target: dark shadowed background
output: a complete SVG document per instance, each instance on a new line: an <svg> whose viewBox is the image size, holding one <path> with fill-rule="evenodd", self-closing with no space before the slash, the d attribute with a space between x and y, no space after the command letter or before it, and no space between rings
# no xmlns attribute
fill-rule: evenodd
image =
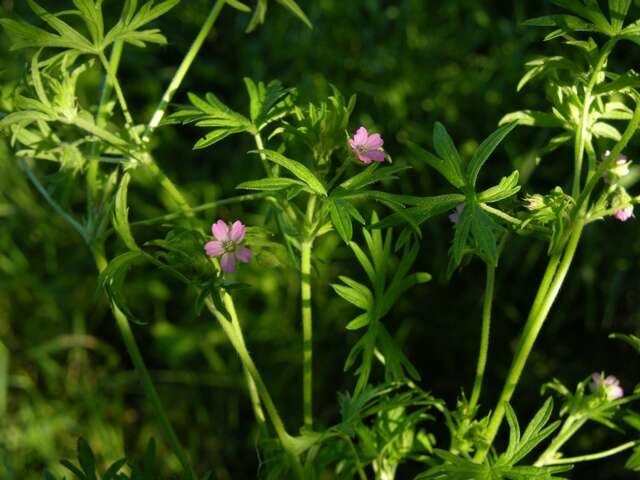
<svg viewBox="0 0 640 480"><path fill-rule="evenodd" d="M174 101L186 102L186 91L213 92L234 109L246 111L247 99L242 77L280 81L297 88L302 102L324 100L333 84L345 95L358 94L350 129L363 125L381 133L395 162L416 167L388 189L416 195L447 193L447 187L438 175L411 157L401 141L408 138L430 149L433 122L442 121L465 154L494 129L503 114L524 108L546 108L543 85L536 83L515 91L526 61L543 52L552 53L558 44L544 44L542 31L519 26L524 19L553 11L548 2L469 0L317 0L299 2L315 26L311 32L276 4L271 5L266 24L250 35L244 33L248 16L226 8ZM180 467L165 445L96 282L96 272L80 238L43 202L16 164L4 142L0 146L0 337L9 354L8 387L0 392L0 479L33 480L47 467L59 472L58 459L73 457L77 436L87 438L105 464L126 454L138 456L153 435L165 457L167 478ZM129 277L128 294L135 312L148 323L133 326L167 409L200 473L211 468L219 480L256 477L260 464L251 409L244 386L241 365L211 317L195 314L193 294L164 274L143 267ZM610 332L638 333L640 317L640 224L608 220L589 227L572 270L527 367L513 404L522 418L528 418L542 404L541 385L555 377L572 386L599 369L618 376L629 391L638 380L639 358L626 345L606 338ZM433 273L433 282L413 288L393 310L387 324L423 377L420 385L453 406L461 388L470 391L478 348L484 267L476 260L446 282L447 251L453 237L450 223L444 215L426 224L417 269ZM243 269L238 278L252 286L236 296L250 349L291 430L301 424L301 347L296 272L253 265ZM315 402L318 421L328 426L338 420L336 392L353 389L353 374L342 371L343 362L359 335L343 328L355 312L327 286L341 274L363 276L350 253L334 235L318 243L315 277ZM170 125L159 130L153 147L160 164L196 204L234 195L234 186L261 174L248 137L232 137L207 150L191 150L202 130ZM529 237L510 242L498 269L494 319L486 384L485 411L494 405L545 263L546 245ZM187 0L157 23L170 44L139 49L126 47L120 72L136 120L146 122L209 9L210 0ZM528 172L551 134L521 127L501 147L479 181L488 185L517 167ZM522 193L546 192L558 184L565 186L572 163L571 149L560 149L540 161ZM23 54L9 53L4 32L0 36L0 92L4 101L27 66ZM567 447L567 455L586 453L621 443L622 436L591 425ZM162 214L162 194L143 185L130 191L131 220ZM638 477L622 470L622 458L574 470L575 479L618 479ZM202 220L243 217L249 224L262 221L258 204L202 213ZM1 0L0 15L33 19L25 2ZM85 76L82 91L87 105L95 103L101 77L97 70ZM613 57L626 69L638 64L640 48L626 44ZM161 236L163 227L135 229L140 240ZM105 15L113 20L118 14L120 2L105 0ZM449 444L446 431L434 426L441 447ZM62 178L59 188L72 196L73 184ZM54 11L70 1L41 1ZM632 160L640 151L636 140L626 152ZM121 248L112 238L110 253ZM413 471L401 472L397 478L409 478ZM637 0L631 15L640 16Z"/></svg>

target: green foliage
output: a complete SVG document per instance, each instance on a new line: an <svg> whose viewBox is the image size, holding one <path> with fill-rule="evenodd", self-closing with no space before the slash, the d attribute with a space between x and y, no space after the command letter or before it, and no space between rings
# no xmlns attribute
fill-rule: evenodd
<svg viewBox="0 0 640 480"><path fill-rule="evenodd" d="M126 275L133 266L142 262L145 258L143 253L139 251L129 251L118 256L111 260L100 276L99 283L104 287L105 291L112 302L125 314L130 318L134 319L138 318L130 311L125 295L124 283L126 279Z"/></svg>
<svg viewBox="0 0 640 480"><path fill-rule="evenodd" d="M281 119L290 113L292 108L288 98L295 93L295 89L284 89L279 81L275 80L271 82L266 86L261 82L255 83L249 78L244 79L250 102L250 120L244 116L232 110L223 103L212 93L206 93L205 100L192 93L187 94L194 107L183 107L172 114L167 118L166 123L194 124L200 127L212 127L213 129L195 144L194 149L206 148L233 134L245 132L256 135L271 123Z"/></svg>
<svg viewBox="0 0 640 480"><path fill-rule="evenodd" d="M640 445L636 445L634 448L632 453L625 463L625 468L632 471L640 471ZM640 433L640 414L637 412L632 410L628 410L628 414L623 418L628 425L635 430Z"/></svg>
<svg viewBox="0 0 640 480"><path fill-rule="evenodd" d="M640 354L640 338L634 335L628 335L615 333L609 335L609 338L617 339L621 340L625 342L635 349Z"/></svg>
<svg viewBox="0 0 640 480"><path fill-rule="evenodd" d="M365 388L369 381L376 351L384 359L385 381L404 381L406 371L412 378L419 378L419 374L403 353L382 322L400 296L410 288L418 284L427 282L432 278L429 274L421 272L408 274L416 259L420 246L415 242L405 247L395 270L389 282L390 273L388 266L392 260L392 231L388 230L384 238L381 230L377 229L370 232L363 228L363 234L368 249L369 255L356 243L351 241L349 245L368 278L371 287L366 286L346 276L339 277L343 284L331 284L337 294L364 312L349 322L345 328L355 330L367 327L367 331L352 349L345 363L345 370L352 368L360 357L360 363L355 372L358 378L355 389L356 394ZM372 214L372 223L378 222L377 214Z"/></svg>
<svg viewBox="0 0 640 480"><path fill-rule="evenodd" d="M131 251L137 251L139 248L134 239L131 232L128 218L127 195L130 178L129 174L125 174L120 181L120 185L116 194L115 199L113 218L113 222L114 228L125 244Z"/></svg>
<svg viewBox="0 0 640 480"><path fill-rule="evenodd" d="M263 150L255 153L262 153L270 161L282 167L291 173L297 178L303 182L310 191L318 195L327 196L327 192L325 187L322 183L312 171L304 165L299 162L290 159L275 151L269 150Z"/></svg>
<svg viewBox="0 0 640 480"><path fill-rule="evenodd" d="M411 202L410 198L406 196L390 194L386 192L367 188L376 183L389 182L398 178L395 174L407 169L407 167L397 166L381 166L377 164L372 164L356 175L346 180L332 190L329 197L328 206L331 220L336 231L345 242L349 243L353 234L353 219L363 225L365 224L365 219L354 204L355 200L371 200L379 202L395 211L402 212L405 207L404 202Z"/></svg>
<svg viewBox="0 0 640 480"><path fill-rule="evenodd" d="M157 456L155 442L152 438L148 443L144 455L140 462L128 461L125 457L114 462L101 474L98 471L96 464L96 458L89 444L81 436L77 443L77 455L79 467L67 460L61 460L61 464L69 471L73 474L73 478L77 480L156 480L160 478L159 473L159 466L160 461ZM45 470L44 475L45 480L56 480L56 477L49 472ZM129 474L122 472L128 465L132 473ZM201 480L210 480L210 474L206 474Z"/></svg>
<svg viewBox="0 0 640 480"><path fill-rule="evenodd" d="M210 93L206 94L205 100L192 93L187 94L194 108L186 107L172 114L167 120L169 122L175 122L187 124L194 122L196 126L207 127L214 127L214 129L195 143L194 149L199 149L208 147L232 134L243 132L251 132L252 125L250 121L240 114L233 111L223 104L214 94Z"/></svg>
<svg viewBox="0 0 640 480"><path fill-rule="evenodd" d="M137 0L126 0L119 20L106 34L102 14L102 0L73 0L77 10L65 11L67 15L72 14L80 16L84 22L91 38L88 38L61 19L59 15L52 14L42 7L34 0L28 0L29 6L55 33L21 22L10 19L0 19L0 23L11 38L11 49L36 48L59 48L79 54L101 55L107 47L117 41L123 41L139 47L144 47L146 43L165 44L167 39L157 29L139 30L144 26L166 13L178 4L180 0L165 0L157 4L152 0L145 3L137 10Z"/></svg>
<svg viewBox="0 0 640 480"><path fill-rule="evenodd" d="M246 29L247 33L251 32L256 29L259 25L263 24L265 20L269 0L257 0L257 3L250 21ZM312 24L298 4L293 0L276 0L277 2L304 23L307 27L312 28Z"/></svg>
<svg viewBox="0 0 640 480"><path fill-rule="evenodd" d="M351 115L355 107L357 97L353 95L347 100L335 86L331 85L332 95L318 104L310 103L305 107L298 105L292 110L293 120L281 129L304 143L312 153L315 164L320 167L328 164L333 153L340 149L346 148L345 135Z"/></svg>
<svg viewBox="0 0 640 480"><path fill-rule="evenodd" d="M631 140L639 76L632 70L616 72L609 54L620 40L638 41L638 23L627 19L630 1L610 1L607 13L595 0L557 1L571 13L535 19L528 24L556 29L548 38L562 41L575 53L531 60L520 85L530 87L519 108L478 146L472 139L515 99L505 57L518 59L529 37L500 15L501 6L456 0L434 10L419 2L316 2L309 6L310 16L326 27L307 37L291 19L276 19L255 40L218 50L219 40L239 35L240 22L226 21L207 37L203 57L194 62L192 89L204 84L221 94L188 94L191 106L178 108L166 123L190 124L207 130L191 153L184 130L167 128L151 141L130 115L152 113L166 76L175 70L173 52L192 41L176 28L162 58L129 48L167 40L151 23L201 21L202 1L163 17L178 1L112 2L73 0L74 10L51 13L34 1L28 3L42 27L7 18L0 20L14 49L35 48L21 82L4 82L12 67L3 70L0 125L13 150L0 152L0 424L0 476L31 479L47 463L47 480L63 476L55 461L77 435L89 436L96 453L81 439L77 462L62 463L79 480L146 480L187 475L167 447L173 441L148 446L142 462L100 463L123 450L145 449L130 435L158 436L158 400L120 358L126 356L107 307L149 327L136 329L143 355L181 437L188 431L189 456L198 472L214 466L220 478L254 476L289 478L299 462L303 478L403 478L429 468L420 478L557 478L571 467L559 465L562 435L587 419L619 431L618 412L634 431L640 423L628 404L637 399L625 382L626 398L610 402L602 392L587 393L584 380L574 394L556 380L547 386L563 396L562 427L535 464L530 458L556 428L548 401L522 434L514 411L508 405L509 444L500 455L488 433L490 404L469 409L465 400L453 411L414 384L424 364L427 383L446 398L456 395L476 347L469 305L476 305L480 294L473 282L409 293L409 288L430 280L430 275L412 270L442 266L445 256L438 246L448 228L428 220L464 204L451 242L451 272L471 253L495 267L506 229L533 236L524 248L517 241L507 249L499 314L509 319L491 326L499 340L524 314L542 252L535 240L550 237L549 251L571 260L565 248L577 221L593 222L634 204L632 174L618 185L605 169ZM532 376L552 375L561 364L566 376L585 375L583 358L566 353L588 335L576 335L576 326L598 338L611 318L635 320L632 290L625 284L634 264L632 230L625 230L625 249L605 230L585 243L584 266L567 297L554 307L553 342L537 341L543 354L529 358ZM298 300L301 276L315 293L303 307L314 312L313 337L302 348L314 347L314 429L296 435L300 354ZM211 221L242 218L254 259L231 277L203 252ZM363 165L354 158L345 140L359 123L383 132L392 164ZM553 138L533 137L507 145L508 176L494 175L487 162L516 124L554 129ZM577 166L578 190L569 195L563 181L569 149L586 155L584 170ZM268 79L273 67L289 87L243 79L250 102L242 114L227 105L242 105L242 75ZM356 372L356 383L335 374L334 361L351 340L355 342L345 366ZM430 169L407 170L407 159L396 143L406 143L411 159L422 160L446 180L434 184ZM432 425L434 409L443 413L452 437L448 450ZM420 147L434 118L445 119L451 134L438 122L433 131L434 154ZM329 71L342 90L359 93L359 107L326 82L319 72ZM526 212L516 207L520 184L552 193L525 196ZM268 1L256 1L249 30L264 22ZM109 48L117 59L120 42L126 43L120 75L105 59ZM539 156L553 152L558 161L545 163L545 173L530 180ZM300 276L300 250L312 247L312 269ZM548 86L549 110L537 110L540 83ZM629 441L628 469L638 470L640 451ZM309 20L294 1L278 2L308 25ZM394 212L382 221L369 214L375 202ZM106 291L108 303L95 296L95 268L105 268L97 283ZM217 163L202 161L200 148L215 146ZM243 1L226 0L234 15L251 10ZM607 182L597 196L584 183L604 177ZM339 396L339 410L326 384L353 391ZM232 186L260 193L225 198ZM514 18L532 10L524 1L513 4ZM533 395L521 395L522 411L535 408ZM471 460L473 452L494 446L486 460ZM389 383L373 388L376 366ZM251 148L263 163L240 161ZM613 141L612 161L598 162ZM584 440L589 448L600 445L600 434ZM587 293L589 306L576 305L575 297ZM494 368L487 372L489 389L497 383ZM618 280L605 292L609 269ZM249 133L233 142L219 142L237 133ZM636 336L618 336L637 349ZM238 76L229 67L239 62L245 71ZM395 239L390 226L406 226ZM346 318L344 300L356 309ZM340 49L330 42L339 37L346 41ZM140 402L142 385L151 402ZM279 428L272 409L284 417ZM258 422L247 421L252 406ZM213 310L219 326L203 310Z"/></svg>
<svg viewBox="0 0 640 480"><path fill-rule="evenodd" d="M340 423L332 426L319 438L315 438L315 450L306 466L306 473L310 478L314 478L327 468L337 465L336 478L347 479L365 475L366 468L370 466L377 475L395 476L397 468L409 460L426 458L432 452L434 439L424 428L425 423L434 419L430 412L433 408L440 408L440 402L427 393L411 384L396 383L375 386L369 385L361 392L353 395L346 393L338 394L340 409Z"/></svg>
<svg viewBox="0 0 640 480"><path fill-rule="evenodd" d="M291 112L292 107L290 102L285 101L291 96L295 95L295 89L291 88L284 88L279 80L275 80L271 81L265 86L263 82L254 83L250 78L245 77L244 81L250 100L250 117L256 131L256 133L261 131L269 124L283 118Z"/></svg>
<svg viewBox="0 0 640 480"><path fill-rule="evenodd" d="M483 141L475 151L468 165L464 164L452 140L443 125L436 122L433 133L434 148L439 156L434 155L414 145L410 146L412 152L445 177L461 193L419 198L412 201L413 206L405 211L391 215L377 226L382 227L393 225L406 221L412 224L419 225L432 217L445 212L457 205L463 204L464 208L457 222L451 252L451 261L449 269L450 274L460 265L465 254L472 251L489 264L495 266L497 262L497 239L501 228L482 208L484 204L493 203L509 198L519 192L518 179L518 172L514 172L508 177L503 178L499 184L476 194L476 182L480 170L494 150L517 124L511 123L501 127Z"/></svg>
<svg viewBox="0 0 640 480"><path fill-rule="evenodd" d="M506 417L509 427L509 442L505 452L496 456L493 461L480 464L452 454L444 450L436 449L435 454L442 459L443 463L418 476L419 479L445 479L460 480L472 478L480 480L491 480L495 479L516 480L531 478L551 480L565 478L555 475L571 470L572 465L541 467L517 465L534 449L559 427L560 421L549 423L553 408L553 402L548 398L542 408L538 411L522 433L514 410L508 404Z"/></svg>

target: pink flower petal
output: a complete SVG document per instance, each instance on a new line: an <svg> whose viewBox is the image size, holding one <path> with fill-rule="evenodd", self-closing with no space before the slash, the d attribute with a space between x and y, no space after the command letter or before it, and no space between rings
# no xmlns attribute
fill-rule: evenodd
<svg viewBox="0 0 640 480"><path fill-rule="evenodd" d="M358 153L357 156L360 161L367 165L371 163L372 160L365 154L362 154Z"/></svg>
<svg viewBox="0 0 640 480"><path fill-rule="evenodd" d="M247 263L251 260L252 256L252 252L249 248L242 246L238 246L235 253L236 258L242 262Z"/></svg>
<svg viewBox="0 0 640 480"><path fill-rule="evenodd" d="M462 203L457 205L455 211L448 216L449 220L454 224L457 224L464 209L465 205L466 204Z"/></svg>
<svg viewBox="0 0 640 480"><path fill-rule="evenodd" d="M353 138L354 142L359 145L360 145L364 144L367 140L369 135L367 130L365 127L361 126L356 132L356 133Z"/></svg>
<svg viewBox="0 0 640 480"><path fill-rule="evenodd" d="M229 229L227 224L223 220L219 220L212 225L212 232L215 237L218 241L225 241L229 240Z"/></svg>
<svg viewBox="0 0 640 480"><path fill-rule="evenodd" d="M622 222L626 221L633 216L633 210L634 210L633 206L630 206L619 210L614 213L613 214L614 217Z"/></svg>
<svg viewBox="0 0 640 480"><path fill-rule="evenodd" d="M245 235L245 227L242 223L241 221L237 220L233 223L230 234L231 241L232 239L234 242L238 242L242 241Z"/></svg>
<svg viewBox="0 0 640 480"><path fill-rule="evenodd" d="M615 385L616 386L612 386L607 389L607 395L609 400L615 400L620 398L624 396L624 392L621 386Z"/></svg>
<svg viewBox="0 0 640 480"><path fill-rule="evenodd" d="M221 256L220 262L222 271L227 273L231 273L235 272L235 268L236 260L233 254L226 253Z"/></svg>
<svg viewBox="0 0 640 480"><path fill-rule="evenodd" d="M204 248L207 255L212 256L219 256L223 254L224 250L222 242L215 240L217 241L210 241L205 244Z"/></svg>
<svg viewBox="0 0 640 480"><path fill-rule="evenodd" d="M365 155L369 157L370 161L380 162L384 162L385 157L385 153L381 151L376 150L372 150L368 152Z"/></svg>
<svg viewBox="0 0 640 480"><path fill-rule="evenodd" d="M351 149L355 151L357 149L357 145L354 140L355 139L352 138L348 139L348 143L351 148Z"/></svg>
<svg viewBox="0 0 640 480"><path fill-rule="evenodd" d="M381 138L380 134L376 133L372 135L371 135L366 142L366 145L368 149L372 150L376 150L382 147L384 143L383 139Z"/></svg>
<svg viewBox="0 0 640 480"><path fill-rule="evenodd" d="M619 381L616 376L610 375L608 375L604 380L604 382L603 382L605 386L616 385L620 384L619 383Z"/></svg>

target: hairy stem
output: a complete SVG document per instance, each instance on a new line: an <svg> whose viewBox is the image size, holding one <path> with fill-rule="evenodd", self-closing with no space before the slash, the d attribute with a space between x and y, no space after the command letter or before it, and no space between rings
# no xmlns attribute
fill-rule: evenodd
<svg viewBox="0 0 640 480"><path fill-rule="evenodd" d="M243 368L252 405L253 410L260 429L263 430L266 422L259 395L255 382L244 365ZM246 347L242 330L232 297L226 292L223 297L223 301L228 313L231 317L231 322L236 331L239 341L245 349Z"/></svg>
<svg viewBox="0 0 640 480"><path fill-rule="evenodd" d="M311 270L311 262L312 240L306 240L301 245L301 295L302 315L303 337L303 401L304 423L305 427L311 429L313 424L312 389L313 369L312 371L313 333L312 325L311 288L310 280Z"/></svg>
<svg viewBox="0 0 640 480"><path fill-rule="evenodd" d="M120 333L128 353L139 377L144 391L147 398L151 403L152 407L167 441L180 462L184 471L185 478L188 480L194 480L197 478L187 457L169 420L142 356L134 335L132 331L127 317L114 303L110 302L110 306L114 315ZM107 266L108 262L100 250L94 253L94 260L99 272L102 273Z"/></svg>
<svg viewBox="0 0 640 480"><path fill-rule="evenodd" d="M264 152L264 144L260 133L256 133L254 136L254 140L257 147L259 151L259 156L264 168L266 173L268 177L273 177L273 172L269 165L268 160Z"/></svg>
<svg viewBox="0 0 640 480"><path fill-rule="evenodd" d="M76 116L73 120L72 124L106 142L126 155L131 154L128 150L129 145L126 141L119 137L104 129L99 127L94 123L79 116Z"/></svg>
<svg viewBox="0 0 640 480"><path fill-rule="evenodd" d="M148 163L148 169L154 178L164 190L168 193L169 197L173 200L179 209L181 214L184 214L186 217L193 218L194 215L190 205L180 190L175 184L160 168L155 162Z"/></svg>
<svg viewBox="0 0 640 480"><path fill-rule="evenodd" d="M551 442L547 448L539 457L533 466L542 466L547 465L554 460L555 457L560 448L579 430L587 422L588 418L584 417L578 417L570 415L565 421L561 429Z"/></svg>
<svg viewBox="0 0 640 480"><path fill-rule="evenodd" d="M485 203L479 203L480 208L493 215L504 220L509 223L517 226L521 226L525 222L504 212ZM528 228L534 231L546 234L550 234L551 233L550 229L542 226L529 224L524 228Z"/></svg>
<svg viewBox="0 0 640 480"><path fill-rule="evenodd" d="M185 212L193 213L216 208L221 206L255 200L267 197L272 194L269 192L261 192L259 193L249 194L230 197L220 200L206 203L192 207L180 212L176 212L140 221L130 222L130 226L137 226L148 225L175 219L183 216Z"/></svg>
<svg viewBox="0 0 640 480"><path fill-rule="evenodd" d="M567 246L563 253L554 255L550 260L542 282L526 323L496 408L492 416L485 435L486 445L478 450L474 457L474 461L479 462L484 460L504 418L506 404L510 401L516 388L530 353L541 329L556 298L566 277L577 249L584 225L582 219L578 219L574 226Z"/></svg>
<svg viewBox="0 0 640 480"><path fill-rule="evenodd" d="M487 360L489 344L492 304L494 295L495 275L496 267L487 262L486 267L486 283L482 314L482 322L480 346L475 378L472 392L469 404L470 411L473 411L477 404L480 394L484 377Z"/></svg>
<svg viewBox="0 0 640 480"><path fill-rule="evenodd" d="M562 458L550 460L540 466L571 464L596 460L608 457L629 449L634 447L639 443L636 441L630 441L616 447L603 451L591 454L588 454L579 456Z"/></svg>
<svg viewBox="0 0 640 480"><path fill-rule="evenodd" d="M105 56L104 53L100 52L99 57L100 61L102 64L115 91L117 99L124 117L127 130L136 143L140 143L140 138L135 129L135 124L129 110L124 94L117 76Z"/></svg>
<svg viewBox="0 0 640 480"><path fill-rule="evenodd" d="M572 190L572 196L576 199L581 190L582 167L585 149L585 144L588 133L589 115L590 107L594 99L592 95L593 89L611 51L617 42L617 38L611 38L603 47L601 51L597 62L591 74L590 80L585 89L579 126L576 132L574 147L574 176Z"/></svg>
<svg viewBox="0 0 640 480"><path fill-rule="evenodd" d="M580 212L584 204L586 203L601 177L605 174L605 172L615 164L618 156L627 145L637 130L640 125L640 99L636 99L636 107L633 116L629 122L621 138L615 145L606 161L601 162L598 168L595 172L591 172L584 189L580 194L576 201L574 212Z"/></svg>
<svg viewBox="0 0 640 480"><path fill-rule="evenodd" d="M184 79L189 69L199 52L205 40L212 28L225 4L225 0L216 0L214 5L187 53L183 59L174 76L158 104L154 113L143 134L143 142L148 142L151 135L160 123L172 98Z"/></svg>
<svg viewBox="0 0 640 480"><path fill-rule="evenodd" d="M87 212L90 224L94 216L93 208L93 204L97 194L97 179L99 171L98 151L98 147L97 143L93 143L91 147L86 177L87 193ZM95 116L95 122L98 127L102 128L104 125L104 120L107 113L106 105L111 95L113 87L108 74L105 74L99 104ZM120 62L123 49L123 41L115 41L112 47L109 63L109 70L116 76Z"/></svg>
<svg viewBox="0 0 640 480"><path fill-rule="evenodd" d="M230 341L246 370L253 379L264 406L278 438L284 450L288 453L291 458L296 474L300 480L304 478L303 470L295 450L292 436L288 434L278 410L274 403L270 394L258 370L244 344L239 338L236 328L233 325L215 306L210 296L205 302L208 309L215 317Z"/></svg>

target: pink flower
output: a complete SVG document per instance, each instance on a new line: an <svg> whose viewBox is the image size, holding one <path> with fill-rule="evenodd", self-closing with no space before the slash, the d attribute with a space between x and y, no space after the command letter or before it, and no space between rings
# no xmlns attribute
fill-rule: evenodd
<svg viewBox="0 0 640 480"><path fill-rule="evenodd" d="M458 205L457 204L455 211L448 216L449 220L454 224L457 224L464 209L465 205L466 204L462 203Z"/></svg>
<svg viewBox="0 0 640 480"><path fill-rule="evenodd" d="M633 216L633 210L634 210L633 206L631 206L618 210L612 214L617 219L622 222L626 221Z"/></svg>
<svg viewBox="0 0 640 480"><path fill-rule="evenodd" d="M619 380L615 376L611 375L604 378L600 373L594 373L592 376L592 381L590 384L590 388L595 392L600 391L601 389L605 391L608 400L615 400L622 397L625 393L619 384Z"/></svg>
<svg viewBox="0 0 640 480"><path fill-rule="evenodd" d="M216 240L210 241L205 244L204 248L207 255L214 257L220 257L220 264L223 272L230 273L234 272L236 267L236 259L242 262L246 263L250 261L252 256L251 250L241 244L245 235L245 225L237 219L230 228L223 220L219 220L212 225L212 232Z"/></svg>
<svg viewBox="0 0 640 480"><path fill-rule="evenodd" d="M353 151L361 162L368 165L373 161L376 162L383 162L385 159L385 154L382 148L384 142L380 135L376 133L371 135L370 136L366 128L361 126L357 131L353 137L348 140L350 146Z"/></svg>

